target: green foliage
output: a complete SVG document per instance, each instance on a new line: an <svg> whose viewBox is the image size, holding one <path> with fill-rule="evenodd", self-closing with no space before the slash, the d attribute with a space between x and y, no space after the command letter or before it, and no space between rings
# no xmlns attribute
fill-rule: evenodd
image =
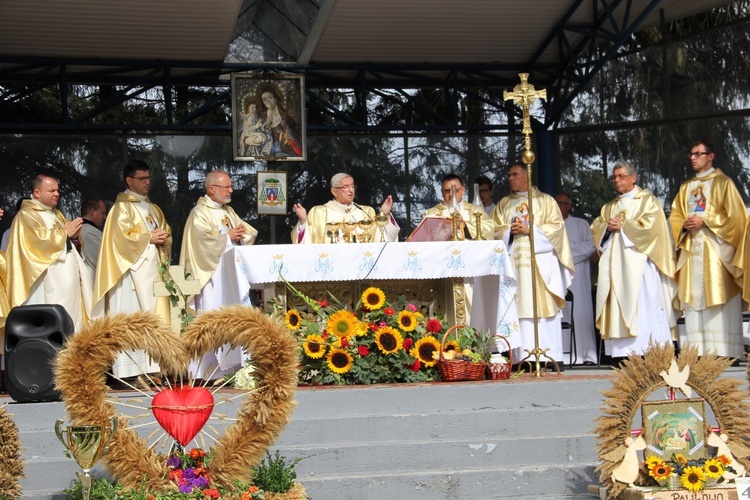
<svg viewBox="0 0 750 500"><path fill-rule="evenodd" d="M93 478L90 498L98 500L177 500L202 499L209 498L200 492L186 494L180 493L175 489L170 489L159 491L148 490L144 483L138 488L125 490L120 484L111 482L105 478ZM249 482L236 481L231 489L221 487L217 488L220 498L235 499L240 499L243 492L248 492L253 485ZM67 500L81 500L83 496L82 486L79 479L75 479L71 488L62 491ZM261 500L265 499L264 490L260 490L249 494L252 500Z"/></svg>
<svg viewBox="0 0 750 500"><path fill-rule="evenodd" d="M266 458L256 467L252 467L253 478L254 484L264 491L275 493L285 493L291 489L296 479L296 473L294 470L296 464L302 459L298 458L287 464L286 458L280 455L280 453L277 449L273 457L267 452Z"/></svg>

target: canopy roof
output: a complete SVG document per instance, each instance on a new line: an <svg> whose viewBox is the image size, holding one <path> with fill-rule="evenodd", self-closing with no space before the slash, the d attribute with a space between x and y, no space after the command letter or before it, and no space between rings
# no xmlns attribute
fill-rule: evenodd
<svg viewBox="0 0 750 500"><path fill-rule="evenodd" d="M68 0L4 0L0 6L0 84L52 82L127 85L185 85L226 86L228 72L275 69L305 73L308 87L382 88L464 86L510 87L518 82L518 72L531 72L530 83L548 88L553 120L632 33L731 3L726 0L529 0L509 2L494 0ZM604 43L610 47L604 60L586 60L593 44ZM7 91L2 100L14 94Z"/></svg>

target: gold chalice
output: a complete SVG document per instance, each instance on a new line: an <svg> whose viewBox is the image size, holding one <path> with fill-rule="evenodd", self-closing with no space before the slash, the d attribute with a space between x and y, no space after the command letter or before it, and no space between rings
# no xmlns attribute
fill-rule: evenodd
<svg viewBox="0 0 750 500"><path fill-rule="evenodd" d="M330 240L330 243L337 243L338 235L341 229L343 222L326 222L326 233Z"/></svg>
<svg viewBox="0 0 750 500"><path fill-rule="evenodd" d="M358 234L357 238L359 242L360 238L362 242L367 243L371 242L372 238L372 220L364 220L357 222L357 226L360 231L356 234Z"/></svg>
<svg viewBox="0 0 750 500"><path fill-rule="evenodd" d="M98 425L76 426L68 426L62 430L63 420L57 420L55 424L55 431L58 438L65 448L66 456L74 458L83 471L76 473L80 480L82 486L83 500L90 500L92 481L90 470L99 458L106 453L106 446L118 428L116 417L110 417L110 426L104 428Z"/></svg>
<svg viewBox="0 0 750 500"><path fill-rule="evenodd" d="M353 239L355 230L358 228L358 222L344 222L343 227L344 239L346 243L353 243L354 241Z"/></svg>
<svg viewBox="0 0 750 500"><path fill-rule="evenodd" d="M385 228L390 221L390 217L381 212L375 217L375 222L376 226L380 229L381 242L385 242Z"/></svg>

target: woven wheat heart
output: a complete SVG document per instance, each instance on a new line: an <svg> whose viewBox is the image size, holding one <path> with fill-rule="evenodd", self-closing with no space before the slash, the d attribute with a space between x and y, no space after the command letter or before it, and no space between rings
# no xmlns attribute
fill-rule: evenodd
<svg viewBox="0 0 750 500"><path fill-rule="evenodd" d="M111 416L118 417L119 427L100 463L106 466L113 478L127 488L139 488L144 480L148 489L160 489L168 484L169 470L166 465L166 456L158 453L130 426L129 417L119 412L108 395L106 376L119 352L142 349L160 365L164 379L179 380L187 375L189 362L226 344L243 348L253 357L257 390L244 396L235 420L211 447L214 455L211 465L212 483L229 488L234 482L249 477L251 465L258 465L290 419L296 404L294 400L297 378L297 343L283 323L252 307L234 306L203 313L179 337L151 313L118 314L98 320L69 338L65 348L58 354L55 365L55 385L61 392L72 425L105 425ZM211 414L215 398L205 389L173 388L164 388L150 401L154 416L170 435L184 445L195 437Z"/></svg>

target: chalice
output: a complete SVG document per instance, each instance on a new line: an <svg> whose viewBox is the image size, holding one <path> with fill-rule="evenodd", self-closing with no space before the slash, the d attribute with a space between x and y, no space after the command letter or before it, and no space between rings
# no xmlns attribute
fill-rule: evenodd
<svg viewBox="0 0 750 500"><path fill-rule="evenodd" d="M55 431L58 438L66 449L65 455L73 458L84 471L76 473L81 482L82 488L83 500L90 500L92 481L90 470L99 458L106 453L106 446L118 428L116 417L110 417L110 426L104 428L100 425L68 426L62 430L63 420L57 420L55 424Z"/></svg>
<svg viewBox="0 0 750 500"><path fill-rule="evenodd" d="M341 225L343 226L344 240L347 243L354 243L354 232L358 227L358 222L345 222Z"/></svg>
<svg viewBox="0 0 750 500"><path fill-rule="evenodd" d="M375 222L376 226L380 229L381 242L385 242L385 238L384 234L385 232L385 228L390 221L390 217L381 212L375 217Z"/></svg>
<svg viewBox="0 0 750 500"><path fill-rule="evenodd" d="M337 243L339 232L343 223L341 222L326 222L326 233L330 239L330 243Z"/></svg>
<svg viewBox="0 0 750 500"><path fill-rule="evenodd" d="M360 237L362 238L362 242L367 243L371 242L372 238L372 233L371 229L372 225L372 220L364 220L357 222L357 226L360 231L358 234L358 242Z"/></svg>

